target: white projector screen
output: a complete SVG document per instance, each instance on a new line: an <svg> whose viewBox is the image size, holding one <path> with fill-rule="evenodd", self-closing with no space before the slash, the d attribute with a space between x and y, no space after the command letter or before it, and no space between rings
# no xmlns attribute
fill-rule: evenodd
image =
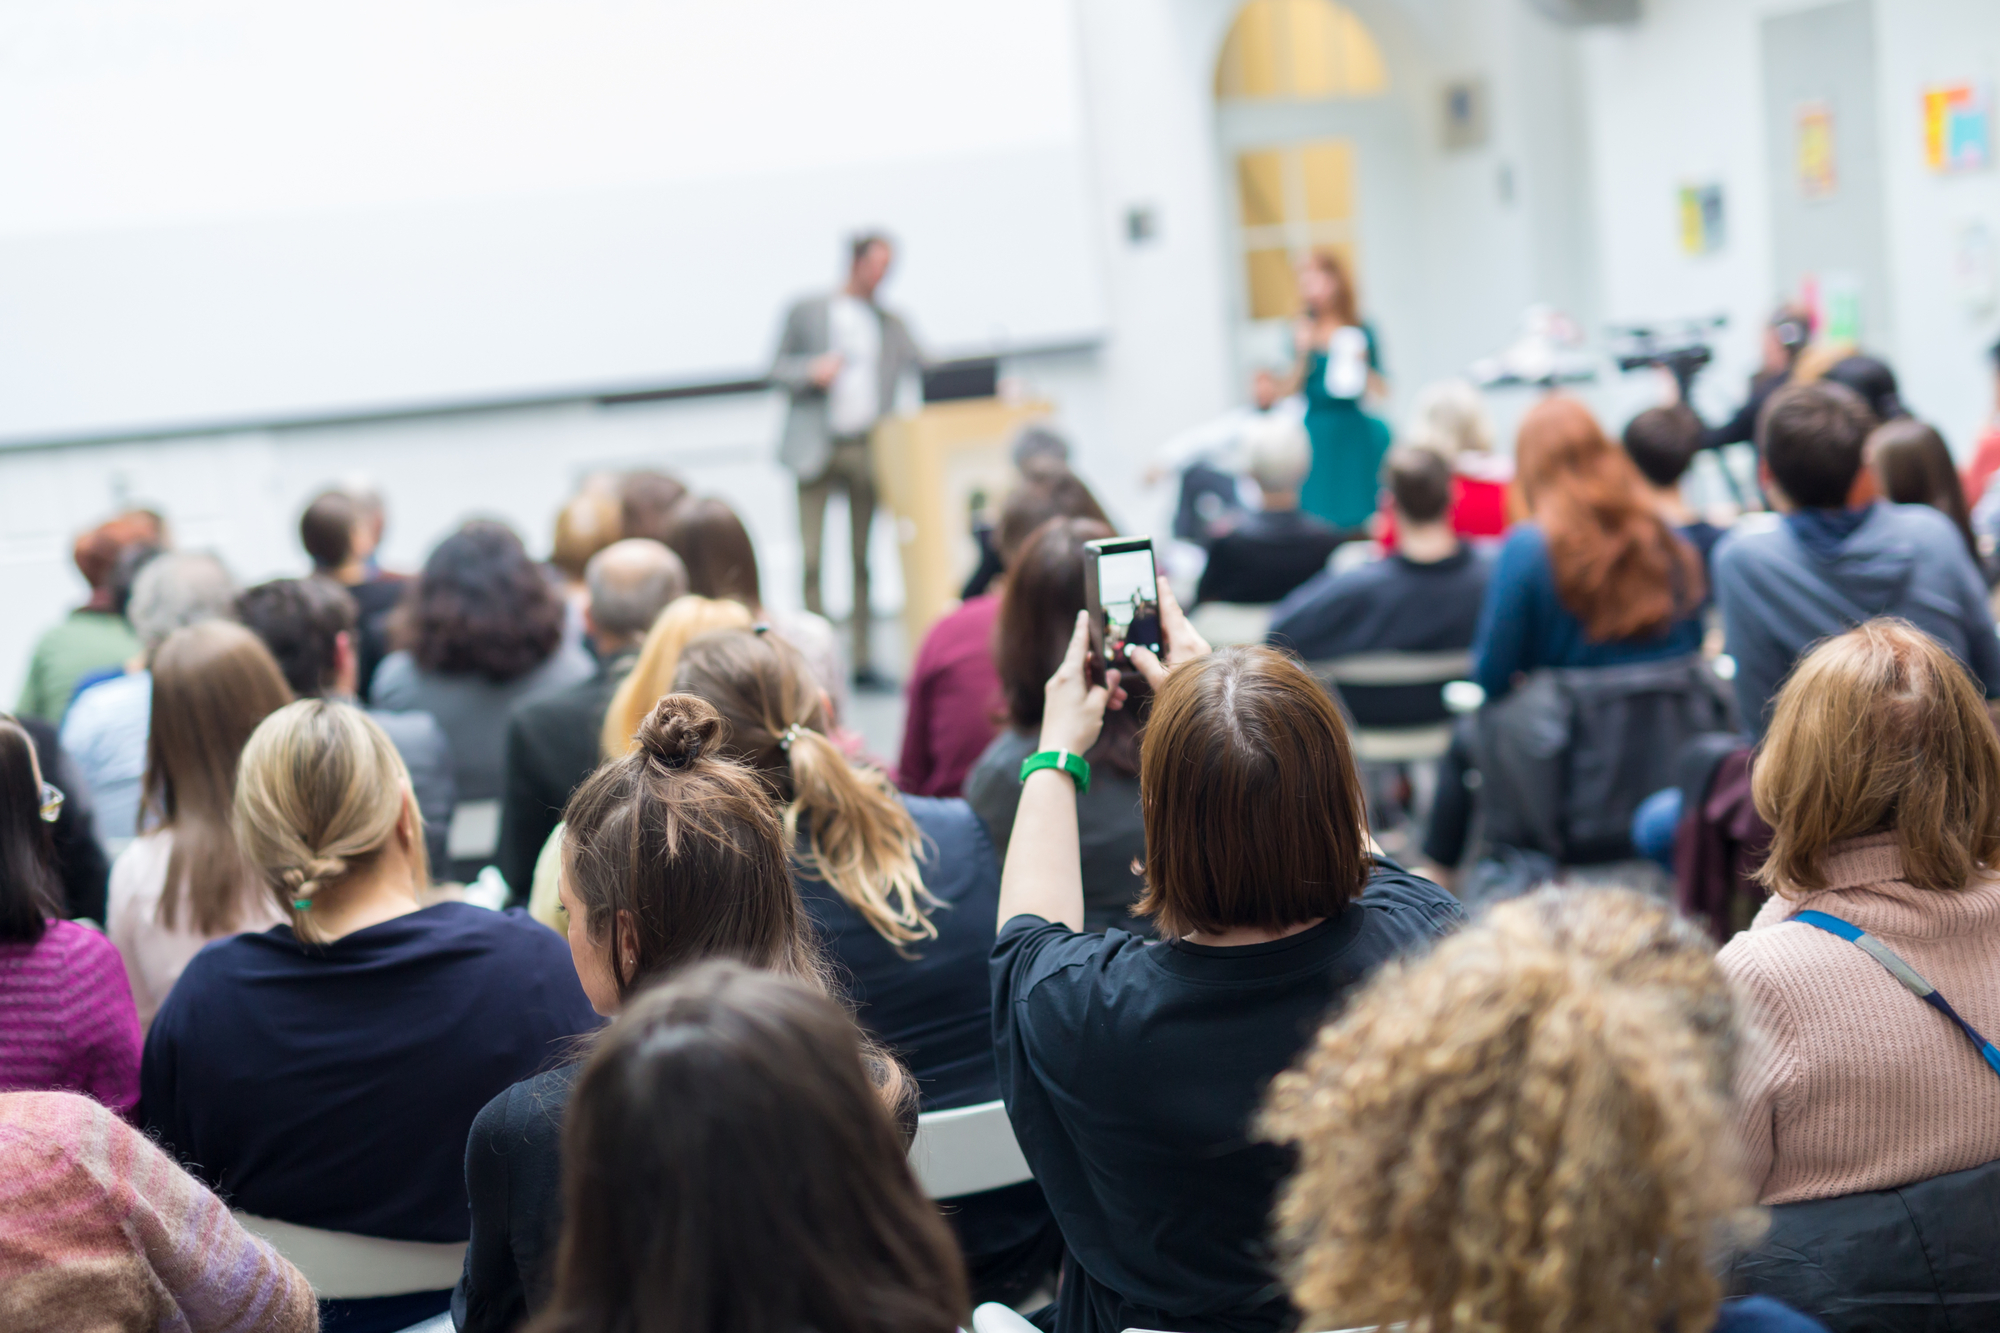
<svg viewBox="0 0 2000 1333"><path fill-rule="evenodd" d="M0 20L0 444L639 389L753 377L766 367L786 300L837 280L851 230L884 227L901 243L886 299L909 315L928 352L952 354L1081 341L1102 334L1104 314L1088 197L1072 0L482 0L9 0Z"/></svg>

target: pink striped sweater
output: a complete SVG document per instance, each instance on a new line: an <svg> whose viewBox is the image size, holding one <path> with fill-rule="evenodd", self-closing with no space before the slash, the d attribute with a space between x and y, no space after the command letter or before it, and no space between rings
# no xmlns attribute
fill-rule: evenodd
<svg viewBox="0 0 2000 1333"><path fill-rule="evenodd" d="M155 1144L94 1101L68 1093L0 1093L0 1330L158 1330L163 1333L308 1333L318 1328L318 1306L304 1277L265 1243L241 1229L218 1198L171 1161Z"/></svg>
<svg viewBox="0 0 2000 1333"><path fill-rule="evenodd" d="M1956 1026L1907 990L1859 946L1791 917L1808 907L1845 920L1886 942L1990 1040L2000 1040L2000 879L1982 879L1955 891L1927 891L1903 882L1900 852L1891 833L1838 843L1827 859L1828 889L1796 899L1770 898L1752 923L1720 952L1719 963L1741 990L1757 1032L1739 1080L1739 1127L1747 1172L1763 1204L1777 1204L1893 1187L2000 1159L2000 1079Z"/></svg>
<svg viewBox="0 0 2000 1333"><path fill-rule="evenodd" d="M70 921L55 920L36 944L0 943L0 1092L64 1089L85 1093L131 1119L139 1098L140 1029L123 963L115 947L100 933Z"/></svg>

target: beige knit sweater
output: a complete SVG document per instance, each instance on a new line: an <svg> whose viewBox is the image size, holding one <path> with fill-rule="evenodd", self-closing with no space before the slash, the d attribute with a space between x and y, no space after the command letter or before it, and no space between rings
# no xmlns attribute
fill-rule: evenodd
<svg viewBox="0 0 2000 1333"><path fill-rule="evenodd" d="M1747 929L1723 948L1718 960L1742 993L1759 1033L1739 1075L1739 1124L1747 1174L1766 1205L1889 1188L2000 1159L2000 1080L1956 1026L1906 989L1856 945L1790 917L1812 908L1843 919L1880 938L1936 987L1957 1011L1990 1039L2000 1042L2000 879L1982 879L1954 893L1922 890L1901 881L1901 858L1892 835L1875 835L1839 843L1828 858L1828 889L1797 899L1771 898Z"/></svg>

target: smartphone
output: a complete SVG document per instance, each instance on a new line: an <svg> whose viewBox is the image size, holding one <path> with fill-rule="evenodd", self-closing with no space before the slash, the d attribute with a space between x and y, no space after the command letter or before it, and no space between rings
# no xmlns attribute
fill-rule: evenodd
<svg viewBox="0 0 2000 1333"><path fill-rule="evenodd" d="M1157 574L1150 537L1101 538L1084 544L1085 595L1089 619L1092 679L1102 679L1106 667L1126 668L1125 646L1141 644L1160 656L1163 650Z"/></svg>

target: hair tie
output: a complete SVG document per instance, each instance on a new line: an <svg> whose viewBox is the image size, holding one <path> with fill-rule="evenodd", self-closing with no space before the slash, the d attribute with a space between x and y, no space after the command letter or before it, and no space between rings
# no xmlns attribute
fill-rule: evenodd
<svg viewBox="0 0 2000 1333"><path fill-rule="evenodd" d="M299 898L292 901L292 906L294 910L302 912L309 911L313 905L311 898Z"/></svg>
<svg viewBox="0 0 2000 1333"><path fill-rule="evenodd" d="M788 754L793 745L806 730L804 724L795 722L786 728L778 740L780 751Z"/></svg>
<svg viewBox="0 0 2000 1333"><path fill-rule="evenodd" d="M761 636L765 635L771 631L772 627L769 623L760 621L752 626L752 632L756 635Z"/></svg>

